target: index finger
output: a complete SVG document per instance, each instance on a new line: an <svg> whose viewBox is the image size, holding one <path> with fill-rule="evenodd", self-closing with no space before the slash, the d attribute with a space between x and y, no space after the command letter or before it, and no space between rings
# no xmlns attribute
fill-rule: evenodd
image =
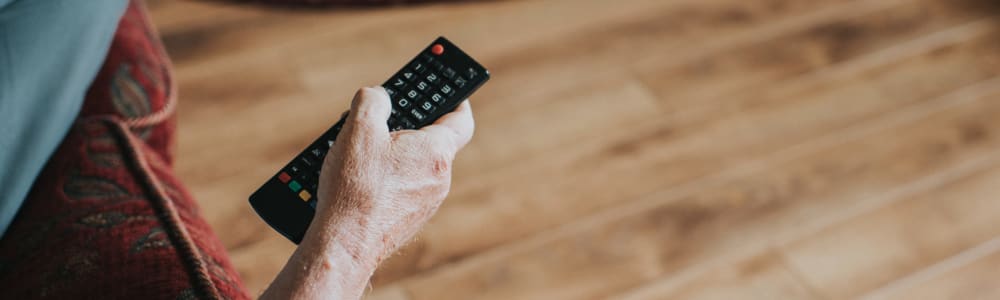
<svg viewBox="0 0 1000 300"><path fill-rule="evenodd" d="M469 100L465 100L453 111L442 116L432 124L419 129L434 137L444 138L451 141L456 151L462 148L470 141L473 134L475 125Z"/></svg>

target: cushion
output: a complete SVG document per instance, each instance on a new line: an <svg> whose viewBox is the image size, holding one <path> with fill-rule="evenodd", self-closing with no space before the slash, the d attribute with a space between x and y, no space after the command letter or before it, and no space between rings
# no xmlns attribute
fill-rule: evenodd
<svg viewBox="0 0 1000 300"><path fill-rule="evenodd" d="M30 193L7 232L0 241L0 299L48 298L53 299L106 298L149 299L244 299L248 297L221 244L203 218L191 196L175 177L171 168L174 125L173 108L176 102L168 61L141 3L133 0L120 23L106 61L89 90L79 117L34 184Z"/></svg>

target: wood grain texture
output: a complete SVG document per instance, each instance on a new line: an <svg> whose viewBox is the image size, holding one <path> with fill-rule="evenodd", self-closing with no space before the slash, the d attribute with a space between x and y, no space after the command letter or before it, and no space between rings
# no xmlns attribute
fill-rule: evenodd
<svg viewBox="0 0 1000 300"><path fill-rule="evenodd" d="M996 279L1000 274L1000 236L976 247L963 252L911 276L896 281L897 285L891 285L887 288L865 296L869 299L915 299L919 298L932 299L995 299L1000 297L1000 291L996 287Z"/></svg>
<svg viewBox="0 0 1000 300"><path fill-rule="evenodd" d="M989 243L998 244L994 237L1000 236L999 221L991 215L1000 203L993 192L1000 176L1000 160L987 156L943 177L931 177L917 181L908 188L884 195L872 196L874 204L846 217L844 222L816 231L807 231L804 238L796 238L778 242L783 245L762 250L760 256L748 256L726 263L681 282L664 280L659 283L631 293L630 299L655 299L668 295L685 295L678 298L692 298L689 294L701 295L720 290L725 292L769 295L784 295L790 286L812 291L807 298L828 299L855 298L862 295L883 299L886 288L895 294L917 286L910 277L932 268L934 264L953 260L962 255L961 251ZM768 271L772 276L731 276L735 272L757 272ZM928 281L941 275L940 266L926 278L915 282ZM796 274L795 280L773 276L775 270L785 274ZM988 249L995 251L997 244Z"/></svg>
<svg viewBox="0 0 1000 300"><path fill-rule="evenodd" d="M946 298L990 296L990 292L959 294L959 288L988 284L969 274L988 274L997 263L989 254L932 276L912 277L995 236L989 221L998 219L997 200L986 191L1000 145L1000 14L991 1L892 0L750 1L726 0L556 0L548 1L504 1L367 8L294 9L220 2L156 1L149 6L175 64L180 93L177 172L193 192L253 294L264 289L295 247L266 226L248 207L245 197L341 115L356 87L380 83L434 36L446 35L489 68L494 77L473 99L478 132L454 164L455 177L448 200L423 233L377 271L371 299L580 299L618 297L641 299L836 298L859 296L883 290L888 297L918 293ZM886 290L899 280L928 283ZM928 234L910 238L907 228L922 228Z"/></svg>
<svg viewBox="0 0 1000 300"><path fill-rule="evenodd" d="M815 234L811 238L795 242L783 249L792 267L803 271L803 280L831 298L855 297L925 268L1000 235L1000 218L991 215L1000 209L1000 203L995 192L1000 183L1000 166L995 166L993 172L979 172L923 195L918 195L853 219ZM1000 101L999 97L991 101Z"/></svg>

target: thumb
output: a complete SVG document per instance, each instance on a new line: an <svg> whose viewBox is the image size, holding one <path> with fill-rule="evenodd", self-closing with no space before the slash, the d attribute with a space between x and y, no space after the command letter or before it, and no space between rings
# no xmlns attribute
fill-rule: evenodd
<svg viewBox="0 0 1000 300"><path fill-rule="evenodd" d="M344 131L353 138L388 139L389 133L387 123L391 108L391 103L389 97L382 87L364 87L357 92L352 102L351 109L344 127Z"/></svg>

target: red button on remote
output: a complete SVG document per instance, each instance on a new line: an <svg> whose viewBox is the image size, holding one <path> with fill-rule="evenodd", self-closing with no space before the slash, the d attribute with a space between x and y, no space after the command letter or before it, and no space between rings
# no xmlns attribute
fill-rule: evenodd
<svg viewBox="0 0 1000 300"><path fill-rule="evenodd" d="M431 52L435 55L439 55L443 54L444 48L441 44L436 44L431 47Z"/></svg>
<svg viewBox="0 0 1000 300"><path fill-rule="evenodd" d="M278 177L281 182L283 183L287 183L291 178L287 173L283 172L281 172Z"/></svg>

